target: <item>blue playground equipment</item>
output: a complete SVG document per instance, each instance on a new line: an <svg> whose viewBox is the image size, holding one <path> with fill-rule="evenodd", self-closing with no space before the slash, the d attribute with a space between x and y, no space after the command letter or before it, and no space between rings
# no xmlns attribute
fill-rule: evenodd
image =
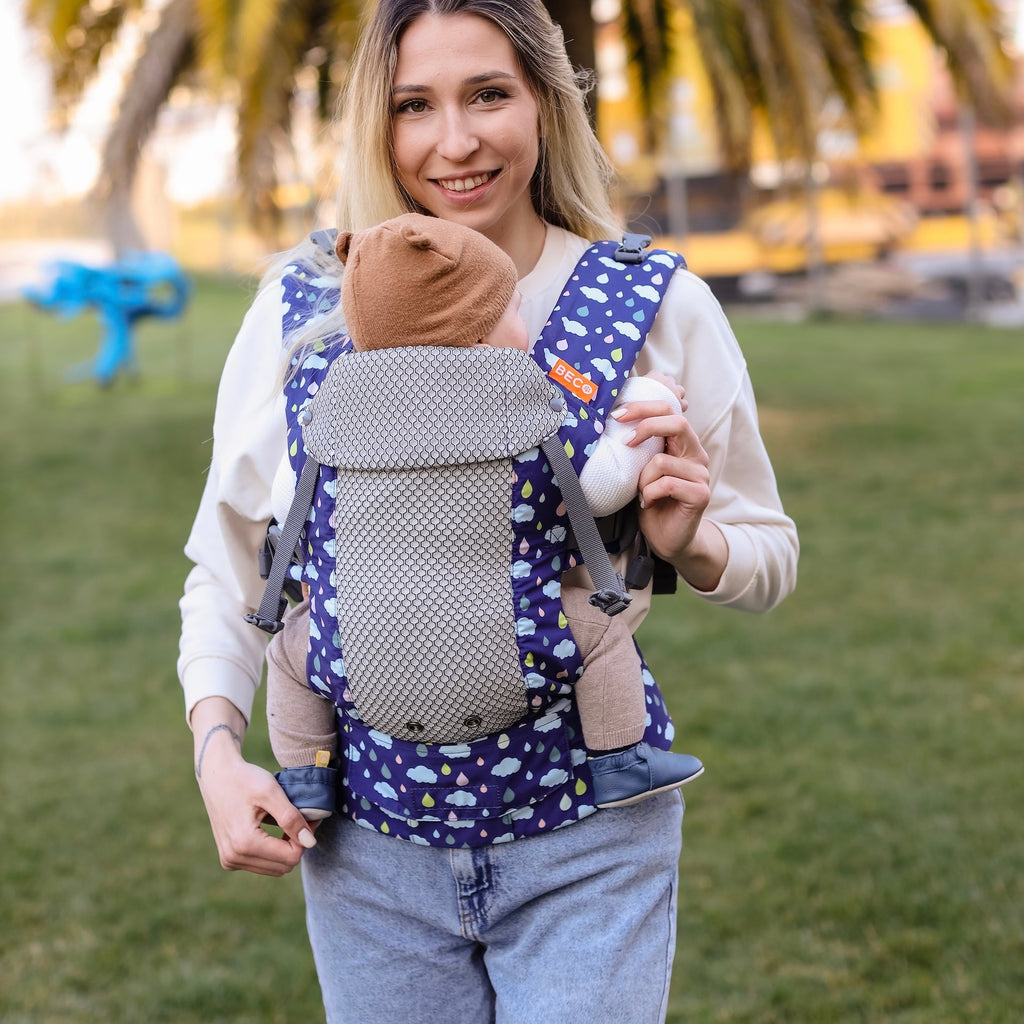
<svg viewBox="0 0 1024 1024"><path fill-rule="evenodd" d="M178 318L186 306L191 289L190 282L174 259L166 253L156 252L129 253L109 266L97 267L66 261L57 261L49 266L50 278L45 284L24 289L23 294L32 303L63 318L71 318L87 308L95 309L104 330L96 357L77 368L76 377L92 376L102 387L109 385L121 368L133 374L138 370L132 329L138 320L148 316L164 319Z"/></svg>

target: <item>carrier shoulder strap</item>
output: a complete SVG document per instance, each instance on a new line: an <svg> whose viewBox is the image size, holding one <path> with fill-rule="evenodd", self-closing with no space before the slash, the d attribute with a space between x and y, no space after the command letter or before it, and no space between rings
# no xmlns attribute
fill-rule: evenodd
<svg viewBox="0 0 1024 1024"><path fill-rule="evenodd" d="M575 520L568 489L580 489L562 481L570 469L578 475L600 437L604 422L632 369L657 315L675 271L687 265L681 254L666 250L647 251L652 239L644 235L626 234L620 244L606 240L590 246L580 258L532 352L535 359L564 390L569 412L559 433L565 447L559 454L551 444L544 448L565 497L576 544L598 590L591 602L602 606L598 597L604 589L616 593L645 587L653 572L658 593L674 592L675 569L649 553L642 542L630 566L624 586L613 571L607 552L616 553L635 543L638 533L634 506L596 523L581 491ZM594 574L595 565L611 573L607 585ZM596 532L603 555L598 555L593 537Z"/></svg>
<svg viewBox="0 0 1024 1024"><path fill-rule="evenodd" d="M283 595L284 581L298 544L302 529L307 519L312 506L319 465L314 458L307 456L300 475L295 494L288 511L275 549L260 606L256 613L249 613L244 616L246 621L271 634L275 634L283 628L282 619L287 603Z"/></svg>
<svg viewBox="0 0 1024 1024"><path fill-rule="evenodd" d="M582 489L579 478L566 453L563 443L556 433L544 441L541 446L550 464L562 494L578 548L596 589L588 601L612 617L628 607L632 600L622 576L614 569L598 529L591 509Z"/></svg>

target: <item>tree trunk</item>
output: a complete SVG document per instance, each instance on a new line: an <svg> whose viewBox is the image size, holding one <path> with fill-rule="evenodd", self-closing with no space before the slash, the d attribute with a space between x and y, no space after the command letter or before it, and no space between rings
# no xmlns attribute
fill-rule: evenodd
<svg viewBox="0 0 1024 1024"><path fill-rule="evenodd" d="M140 152L155 125L157 117L180 73L193 62L197 22L195 0L171 0L162 9L159 22L146 41L138 61L126 83L118 115L105 141L102 157L103 172L95 190L95 196L103 210L109 236L118 254L126 248L141 249L146 247L131 210L131 199Z"/></svg>
<svg viewBox="0 0 1024 1024"><path fill-rule="evenodd" d="M820 203L820 188L814 172L815 158L813 152L807 159L805 181L805 195L807 228L805 241L806 251L806 270L808 289L808 307L812 315L819 316L827 312L827 301L825 293L826 277L825 259L822 235Z"/></svg>
<svg viewBox="0 0 1024 1024"><path fill-rule="evenodd" d="M976 138L976 121L974 109L968 101L960 100L959 125L964 154L964 162L967 194L966 199L966 210L969 228L969 245L967 275L967 302L966 315L968 319L976 319L980 315L984 303L983 260L981 239Z"/></svg>

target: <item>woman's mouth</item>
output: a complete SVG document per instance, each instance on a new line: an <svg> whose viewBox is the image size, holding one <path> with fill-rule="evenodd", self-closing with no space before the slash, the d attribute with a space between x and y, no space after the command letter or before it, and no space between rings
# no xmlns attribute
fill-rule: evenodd
<svg viewBox="0 0 1024 1024"><path fill-rule="evenodd" d="M493 179L499 172L495 170L474 175L463 177L441 178L435 179L438 185L448 191L458 193L466 193L478 188Z"/></svg>

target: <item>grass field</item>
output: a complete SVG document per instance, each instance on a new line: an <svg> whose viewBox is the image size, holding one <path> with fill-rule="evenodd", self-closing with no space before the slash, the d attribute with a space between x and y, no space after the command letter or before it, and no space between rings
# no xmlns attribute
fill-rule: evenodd
<svg viewBox="0 0 1024 1024"><path fill-rule="evenodd" d="M739 321L735 325L748 357L784 499L800 528L803 549L799 590L771 616L755 618L708 607L685 595L660 601L644 629L644 648L675 709L681 747L703 756L708 774L689 789L680 895L679 942L670 1013L672 1022L862 1022L1012 1024L1024 1020L1024 633L1021 592L1024 539L1024 335L967 326L830 322L799 326ZM65 324L21 307L0 308L0 519L4 531L0 610L0 792L7 822L0 865L0 1020L7 1024L286 1022L323 1020L305 935L299 878L276 881L220 871L196 788L175 670L179 588L187 567L181 548L203 483L217 373L249 294L245 285L200 280L193 308L183 324L145 326L139 337L142 378L101 391L88 383L64 384L63 372L95 350L97 327L86 317ZM261 720L246 741L250 758L273 765Z"/></svg>

